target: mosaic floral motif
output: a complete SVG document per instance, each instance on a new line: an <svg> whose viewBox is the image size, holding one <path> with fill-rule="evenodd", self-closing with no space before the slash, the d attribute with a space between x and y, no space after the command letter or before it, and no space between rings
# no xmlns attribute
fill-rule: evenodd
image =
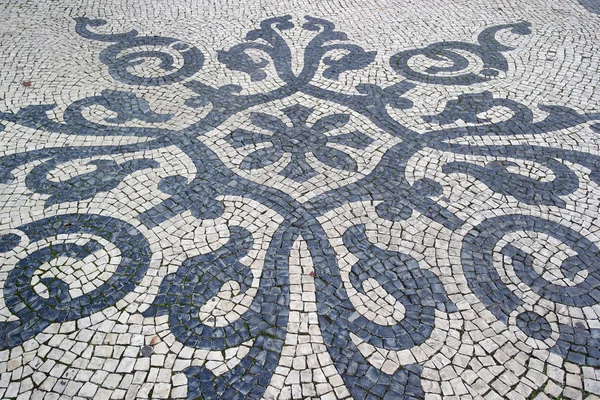
<svg viewBox="0 0 600 400"><path fill-rule="evenodd" d="M509 29L516 34L531 34L529 22L501 25L485 29L478 37L478 44L474 44L462 42L443 42L430 45L425 48L405 51L394 55L390 60L391 65L398 72L406 76L410 79L427 83L440 84L451 84L468 85L483 82L498 76L501 71L505 73L508 69L508 63L501 53L506 51L513 50L513 48L503 45L496 40L495 35L502 30ZM439 61L450 61L452 65L442 67L430 66L423 72L416 71L409 66L410 59L418 55L422 55L432 60ZM469 67L469 59L460 53L461 51L470 53L478 57L482 61L483 67L479 73L468 72L450 76L444 76L444 73L453 72L461 72Z"/></svg>
<svg viewBox="0 0 600 400"><path fill-rule="evenodd" d="M502 32L517 36L531 34L530 24L522 22L485 28L474 43L448 41L397 53L389 59L391 68L406 80L386 87L360 82L352 94L334 90L318 81L333 81L373 64L376 54L353 43L329 21L310 17L298 28L289 16L266 19L242 43L217 53L217 61L257 82L267 79L273 69L282 84L263 93L247 94L236 84L212 87L195 78L202 70L206 57L197 47L174 38L141 35L136 31L117 34L95 33L107 21L76 17L75 31L83 38L108 44L98 55L111 77L125 84L140 86L182 85L196 93L184 103L203 115L183 130L159 127L173 116L154 112L151 104L130 92L106 90L100 95L77 100L66 109L62 122L48 117L51 105L28 106L15 113L0 112L0 121L47 132L76 135L144 138L127 144L59 147L25 151L0 157L0 183L9 184L17 178L17 169L34 162L25 179L27 189L45 199L45 208L85 200L111 190L135 173L160 168L160 163L148 156L153 150L175 146L194 163L195 176L171 175L161 179L157 188L165 195L138 212L136 220L146 231L187 213L202 221L217 219L225 215L227 195L250 199L281 217L269 240L264 241L260 270L248 265L247 258L258 240L248 228L231 224L225 244L186 258L165 276L151 305L143 313L144 318L167 316L169 331L183 347L209 352L235 352L241 356L221 370L202 364L185 367L188 398L261 398L269 388L285 346L291 306L290 252L297 241L304 243L312 263L319 329L329 356L350 395L355 398L424 398L422 348L429 342L440 318L460 318L459 309L441 276L400 248L386 248L369 232L374 229L359 222L346 225L334 241L323 227L323 216L335 209L369 203L381 226L400 226L420 215L463 238L459 258L468 287L495 319L514 330L517 339L535 348L545 348L571 362L586 366L600 367L600 330L568 319L569 310L600 304L599 249L580 231L547 219L529 215L482 216L475 224L441 201L443 184L426 176L411 182L405 174L408 161L427 149L456 155L493 158L484 165L471 160L442 161L442 174L470 176L500 196L529 205L566 208L565 198L578 190L581 179L572 166L582 166L590 181L600 185L600 157L580 151L526 144L465 145L458 139L545 133L600 121L600 115L582 113L563 106L541 105L546 117L537 120L526 105L476 90L447 100L444 111L421 118L436 127L424 133L414 131L392 112L412 108L409 92L419 84L470 85L488 81L511 70L506 55L511 49L496 36ZM62 214L22 224L0 238L0 252L15 264L4 283L3 298L13 318L0 323L0 348L9 350L26 342L52 324L75 320L106 309L134 290L143 278L153 255L141 229L124 221L95 214ZM399 139L365 178L328 190L302 203L275 187L248 180L226 167L212 147L200 140L237 113L297 94L338 104L367 119L380 130ZM241 161L240 169L258 170L289 156L290 162L278 173L301 184L315 175L315 168L307 161L308 153L330 169L355 172L359 167L351 151L368 148L374 139L359 130L338 134L352 116L344 113L322 115L319 109L295 102L281 110L287 119L259 111L251 113L252 126L237 127L225 139L231 146L252 148ZM553 269L567 283L557 284L540 271L541 258L526 252L506 238L515 233L546 235L570 249L571 255ZM116 266L99 257L110 272L96 282L76 290L63 272L46 274L61 256L75 263L99 253L109 246L120 255ZM206 308L227 286L246 301L220 322L204 316ZM298 73L292 67L292 51L281 32L301 28L314 36L303 50L303 65ZM392 311L385 318L366 310L353 299L367 297L368 285L390 301ZM80 160L85 163L83 172L62 180L50 176L61 165ZM537 179L518 172L524 161L550 173L553 179ZM100 107L112 113L101 122L85 118L89 107ZM417 56L450 65L419 68L410 61ZM538 304L516 293L514 280L529 287ZM505 120L490 119L484 115L494 108L508 109ZM514 273L510 275L498 270L498 253ZM484 68L473 73L471 56L479 59ZM115 154L131 154L129 161L111 159ZM380 363L371 355L377 352L388 355ZM154 60L152 72L144 70L148 60Z"/></svg>
<svg viewBox="0 0 600 400"><path fill-rule="evenodd" d="M99 286L74 298L70 293L69 286L64 280L54 277L47 277L40 280L49 293L45 296L41 296L32 285L35 272L46 264L59 257L81 260L98 252L104 246L92 238L81 244L66 241L41 247L20 260L4 282L4 301L12 313L18 317L18 321L3 322L0 326L2 349L15 347L39 333L52 323L70 321L93 314L114 304L134 289L144 276L150 260L150 253L146 239L132 227L125 222L97 215L67 214L41 220L19 227L20 231L33 243L55 235L90 234L114 243L121 252L121 261L109 278ZM6 252L14 249L23 241L18 235L11 233L0 238L0 250Z"/></svg>
<svg viewBox="0 0 600 400"><path fill-rule="evenodd" d="M272 164L280 159L284 153L292 153L291 160L281 174L296 181L302 182L317 174L307 162L305 156L309 151L321 162L333 168L349 171L356 171L359 167L352 157L343 151L328 146L328 144L336 143L359 149L364 149L374 140L358 131L328 137L327 133L348 123L350 116L345 114L334 114L320 119L311 126L307 126L307 119L314 110L298 105L282 110L290 120L293 126L289 127L278 118L262 113L252 113L251 117L254 124L261 128L272 131L272 135L266 135L239 129L226 138L235 147L271 142L272 146L262 148L251 153L243 159L241 165L241 169L256 169Z"/></svg>

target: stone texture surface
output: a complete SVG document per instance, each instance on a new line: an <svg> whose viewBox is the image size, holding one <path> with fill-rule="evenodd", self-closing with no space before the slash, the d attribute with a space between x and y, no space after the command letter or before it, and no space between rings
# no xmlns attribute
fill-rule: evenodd
<svg viewBox="0 0 600 400"><path fill-rule="evenodd" d="M600 111L599 7L591 0L459 1L338 1L86 1L58 0L50 2L8 1L3 4L0 35L0 398L95 398L333 399L548 398L591 399L600 397Z"/></svg>

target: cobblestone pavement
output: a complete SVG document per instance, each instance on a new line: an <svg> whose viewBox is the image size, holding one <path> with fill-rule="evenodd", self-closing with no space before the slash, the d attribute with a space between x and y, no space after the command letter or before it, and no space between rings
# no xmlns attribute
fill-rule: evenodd
<svg viewBox="0 0 600 400"><path fill-rule="evenodd" d="M599 399L600 388L600 7L596 0L451 1L447 0L142 1L4 0L0 26L0 397L26 399L88 398L101 399L165 398L256 399L471 399Z"/></svg>

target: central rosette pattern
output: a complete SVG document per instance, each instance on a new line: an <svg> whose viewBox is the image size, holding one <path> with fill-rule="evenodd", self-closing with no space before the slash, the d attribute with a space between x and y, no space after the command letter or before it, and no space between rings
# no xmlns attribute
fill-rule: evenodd
<svg viewBox="0 0 600 400"><path fill-rule="evenodd" d="M251 120L256 127L272 131L271 135L243 129L237 129L225 139L236 148L270 143L271 146L259 148L248 155L243 159L240 168L247 170L258 169L271 165L282 158L286 153L291 155L290 161L279 174L295 181L303 182L318 174L315 170L306 160L307 154L312 154L318 161L333 168L355 173L358 169L358 164L348 153L331 146L337 144L354 149L364 149L374 140L359 131L353 131L349 133L335 134L335 130L347 125L351 116L347 114L335 114L321 118L310 127L306 122L314 110L301 105L295 105L282 110L291 123L291 127L280 119L269 114L254 112L250 114Z"/></svg>
<svg viewBox="0 0 600 400"><path fill-rule="evenodd" d="M387 150L402 140L381 130L366 117L346 107L313 98L297 92L286 99L271 102L236 114L217 128L198 138L219 156L228 168L243 178L284 191L300 202L304 202L319 194L356 182L371 172L377 165Z"/></svg>

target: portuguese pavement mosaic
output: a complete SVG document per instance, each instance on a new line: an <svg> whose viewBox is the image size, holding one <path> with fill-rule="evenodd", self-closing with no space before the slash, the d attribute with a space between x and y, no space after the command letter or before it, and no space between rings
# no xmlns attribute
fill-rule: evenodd
<svg viewBox="0 0 600 400"><path fill-rule="evenodd" d="M130 3L8 2L0 27L0 96L0 396L4 398L143 398L280 399L595 398L600 394L600 86L600 17L593 1L554 2L293 2Z"/></svg>

